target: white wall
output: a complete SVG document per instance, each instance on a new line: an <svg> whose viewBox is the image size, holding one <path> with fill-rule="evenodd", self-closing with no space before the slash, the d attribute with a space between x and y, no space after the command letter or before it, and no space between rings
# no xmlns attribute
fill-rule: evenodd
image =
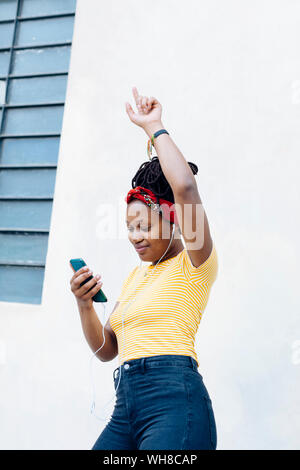
<svg viewBox="0 0 300 470"><path fill-rule="evenodd" d="M101 240L99 234L102 204L113 201L116 210L121 200L121 227L125 216L125 195L131 187L131 179L141 163L146 160L146 134L131 123L125 111L125 101L133 102L131 88L136 85L141 94L156 96L163 106L163 123L188 161L195 162L199 166L198 187L209 219L219 258L219 274L198 332L196 348L203 377L213 402L217 424L219 449L299 449L299 399L300 345L298 280L299 196L298 190L300 97L299 29L300 3L293 1L216 1L134 0L107 2L78 0L46 269L42 306L0 302L0 382L0 447L4 449L90 449L105 424L90 416L91 392L89 377L90 351L84 339L76 306L69 284L72 273L67 261L73 257L83 257L92 269L103 276L103 290L109 298L106 314L111 312L124 277L140 261L125 236ZM112 371L119 364L117 359L110 363L93 362L97 377L97 404L107 402L113 395ZM103 309L96 305L100 317Z"/></svg>

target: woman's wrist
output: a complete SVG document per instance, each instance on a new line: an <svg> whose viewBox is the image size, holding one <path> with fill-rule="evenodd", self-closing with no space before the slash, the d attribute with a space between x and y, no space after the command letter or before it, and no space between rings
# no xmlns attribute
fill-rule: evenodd
<svg viewBox="0 0 300 470"><path fill-rule="evenodd" d="M82 303L78 300L77 299L77 303L80 315L85 314L83 315L88 315L92 313L94 313L95 310L94 309L93 304L87 304L83 302Z"/></svg>
<svg viewBox="0 0 300 470"><path fill-rule="evenodd" d="M149 138L157 131L163 129L164 127L163 123L160 121L154 121L150 123L149 123L144 126L144 130L147 134Z"/></svg>

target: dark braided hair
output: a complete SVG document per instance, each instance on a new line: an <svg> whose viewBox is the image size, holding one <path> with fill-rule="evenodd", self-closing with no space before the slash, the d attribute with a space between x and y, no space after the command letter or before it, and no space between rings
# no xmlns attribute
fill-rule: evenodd
<svg viewBox="0 0 300 470"><path fill-rule="evenodd" d="M152 159L146 162L142 163L132 180L132 188L139 186L141 186L151 190L156 196L156 197L160 197L173 203L175 202L173 192L168 182L165 177L160 164L158 157L154 156ZM194 175L198 174L198 168L196 164L187 161Z"/></svg>

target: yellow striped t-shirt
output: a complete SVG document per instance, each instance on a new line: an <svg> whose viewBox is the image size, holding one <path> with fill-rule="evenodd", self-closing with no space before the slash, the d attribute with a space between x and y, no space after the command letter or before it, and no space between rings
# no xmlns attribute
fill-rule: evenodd
<svg viewBox="0 0 300 470"><path fill-rule="evenodd" d="M200 267L194 267L185 248L176 256L159 263L156 267L150 264L142 267L136 266L124 281L120 295L117 299L120 303L110 316L110 324L117 338L120 364L128 360L157 355L181 355L192 356L199 363L194 347L195 336L202 316L207 304L211 287L217 277L218 267L217 253L214 244L210 256ZM124 321L122 330L122 311Z"/></svg>

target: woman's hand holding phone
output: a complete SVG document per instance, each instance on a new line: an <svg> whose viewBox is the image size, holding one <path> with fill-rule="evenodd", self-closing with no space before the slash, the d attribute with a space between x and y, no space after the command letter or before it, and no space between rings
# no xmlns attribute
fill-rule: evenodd
<svg viewBox="0 0 300 470"><path fill-rule="evenodd" d="M101 275L92 276L94 277L89 281L84 284L85 285L80 286L82 282L83 282L92 275L92 272L86 265L75 272L70 281L71 290L75 297L79 307L92 308L93 304L93 300L92 297L99 291L100 291L103 283L100 279ZM74 270L73 266L71 265L72 269Z"/></svg>

